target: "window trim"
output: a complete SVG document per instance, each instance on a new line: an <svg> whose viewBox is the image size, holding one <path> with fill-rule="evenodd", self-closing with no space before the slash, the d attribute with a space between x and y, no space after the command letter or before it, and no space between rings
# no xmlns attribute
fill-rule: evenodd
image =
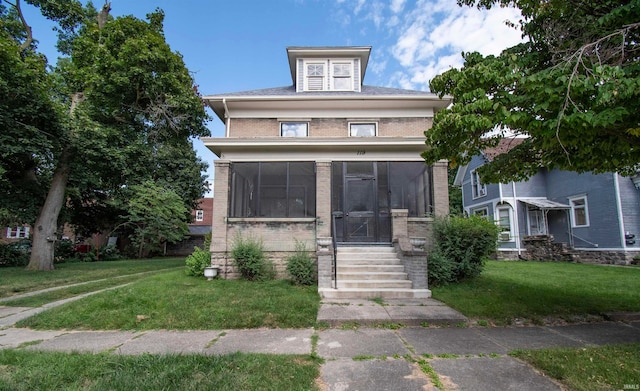
<svg viewBox="0 0 640 391"><path fill-rule="evenodd" d="M280 121L279 124L280 133L280 137L295 138L309 137L309 122L307 121ZM283 134L283 125L304 125L305 129L305 134L300 136L297 132L295 135L288 136Z"/></svg>
<svg viewBox="0 0 640 391"><path fill-rule="evenodd" d="M571 220L572 228L582 228L589 227L590 225L589 213L587 195L579 195L578 196L574 196L568 198L571 209ZM583 208L585 219L585 224L579 226L576 221L576 211ZM575 201L584 200L584 205L576 207Z"/></svg>
<svg viewBox="0 0 640 391"><path fill-rule="evenodd" d="M515 235L513 235L514 228L513 215L513 209L510 205L506 204L502 204L495 207L495 214L494 216L496 225L498 226L500 230L498 238L498 241L503 242L513 242L515 239ZM508 215L509 223L508 231L501 229L504 227L501 223L501 219L500 212L502 210L506 210ZM509 238L508 240L503 240L501 236L504 232L508 232Z"/></svg>
<svg viewBox="0 0 640 391"><path fill-rule="evenodd" d="M476 169L470 170L471 182L471 189L472 199L476 199L481 198L487 196L487 191L486 186L481 180L478 174Z"/></svg>
<svg viewBox="0 0 640 391"><path fill-rule="evenodd" d="M195 221L199 222L204 221L204 211L202 210L196 210L195 217Z"/></svg>
<svg viewBox="0 0 640 391"><path fill-rule="evenodd" d="M376 121L349 121L348 124L348 136L351 137L377 137L378 135L378 122ZM352 134L352 126L354 125L373 125L374 127L374 135L370 136L356 136Z"/></svg>
<svg viewBox="0 0 640 391"><path fill-rule="evenodd" d="M30 227L26 226L19 226L15 227L7 227L7 233L6 238L11 239L21 239L28 238L29 236Z"/></svg>
<svg viewBox="0 0 640 391"><path fill-rule="evenodd" d="M484 218L488 219L489 217L489 209L486 205L485 207L482 207L474 209L471 210L471 214L474 215ZM483 212L483 214L480 213Z"/></svg>

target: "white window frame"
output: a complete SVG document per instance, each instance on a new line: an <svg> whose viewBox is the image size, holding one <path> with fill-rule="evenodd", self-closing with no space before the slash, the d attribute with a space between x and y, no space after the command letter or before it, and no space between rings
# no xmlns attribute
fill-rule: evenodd
<svg viewBox="0 0 640 391"><path fill-rule="evenodd" d="M353 91L355 87L355 68L353 59L316 59L311 58L307 59L303 59L303 78L304 80L303 91L307 92L320 91ZM322 65L323 69L323 75L311 75L309 72L309 65ZM349 74L337 74L334 66L346 65ZM316 78L320 79L320 84L321 88L310 88L309 79ZM343 80L348 80L348 85L344 88L336 88L336 82L338 79Z"/></svg>
<svg viewBox="0 0 640 391"><path fill-rule="evenodd" d="M495 209L495 214L494 216L496 225L498 225L499 229L499 241L504 242L514 242L514 237L513 233L514 229L513 224L513 208L509 205L503 205L498 205ZM508 227L506 225L502 224L502 218L500 212L502 211L506 211L508 220ZM503 234L508 234L508 239L504 238ZM509 228L507 230L504 228Z"/></svg>
<svg viewBox="0 0 640 391"><path fill-rule="evenodd" d="M357 122L350 122L348 123L349 129L349 137L377 137L378 135L378 123L374 121L359 121ZM354 135L353 132L353 128L351 128L355 125L373 125L374 127L374 134L372 135L362 136Z"/></svg>
<svg viewBox="0 0 640 391"><path fill-rule="evenodd" d="M204 221L204 211L202 210L196 210L195 216L195 220L199 222Z"/></svg>
<svg viewBox="0 0 640 391"><path fill-rule="evenodd" d="M582 195L569 198L569 203L571 207L571 222L573 228L581 228L590 226L589 215L588 203L586 195ZM576 216L577 210L584 210L585 224L578 225ZM576 202L584 201L583 205L576 205Z"/></svg>
<svg viewBox="0 0 640 391"><path fill-rule="evenodd" d="M472 170L470 173L471 177L471 185L472 199L475 199L485 197L487 193L486 185L482 183L478 174L476 170Z"/></svg>
<svg viewBox="0 0 640 391"><path fill-rule="evenodd" d="M28 238L29 236L29 227L27 226L20 226L16 227L7 227L7 235L6 237L10 239L19 239Z"/></svg>
<svg viewBox="0 0 640 391"><path fill-rule="evenodd" d="M303 62L304 72L304 91L325 91L327 88L327 82L326 82L329 65L326 60L306 60ZM323 69L323 75L309 75L309 65L322 65ZM319 78L321 88L310 88L309 81L312 78Z"/></svg>
<svg viewBox="0 0 640 391"><path fill-rule="evenodd" d="M280 121L280 137L309 137L309 123L305 121ZM284 127L288 126L304 128L301 133L301 129L293 129L285 131ZM291 131L292 133L288 133Z"/></svg>
<svg viewBox="0 0 640 391"><path fill-rule="evenodd" d="M353 60L329 60L330 82L330 90L335 91L352 91L353 89L354 79L353 75L354 69ZM346 69L348 69L348 75L337 74L334 66L340 66L342 65L346 65ZM348 86L345 88L336 88L336 80L348 80Z"/></svg>
<svg viewBox="0 0 640 391"><path fill-rule="evenodd" d="M488 207L483 207L475 209L474 209L470 212L474 215L487 219L489 218L489 211Z"/></svg>

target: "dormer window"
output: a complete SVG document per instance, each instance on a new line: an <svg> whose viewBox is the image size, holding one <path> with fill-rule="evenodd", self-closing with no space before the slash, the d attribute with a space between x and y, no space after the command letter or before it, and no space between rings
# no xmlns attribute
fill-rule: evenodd
<svg viewBox="0 0 640 391"><path fill-rule="evenodd" d="M306 90L313 91L324 90L325 80L325 62L317 63L306 63Z"/></svg>
<svg viewBox="0 0 640 391"><path fill-rule="evenodd" d="M354 91L354 61L351 59L328 59L324 60L316 59L308 59L304 61L304 91Z"/></svg>

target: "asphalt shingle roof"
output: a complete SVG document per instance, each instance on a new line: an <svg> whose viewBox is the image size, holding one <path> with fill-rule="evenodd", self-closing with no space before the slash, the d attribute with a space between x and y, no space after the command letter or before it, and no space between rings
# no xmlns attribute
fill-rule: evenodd
<svg viewBox="0 0 640 391"><path fill-rule="evenodd" d="M329 91L297 92L294 86L290 86L278 87L219 94L212 95L218 97L228 97L275 96L360 96L364 95L369 96L394 96L392 95L403 96L411 95L420 96L435 96L435 94L429 92L403 89L363 85L361 92L345 91Z"/></svg>

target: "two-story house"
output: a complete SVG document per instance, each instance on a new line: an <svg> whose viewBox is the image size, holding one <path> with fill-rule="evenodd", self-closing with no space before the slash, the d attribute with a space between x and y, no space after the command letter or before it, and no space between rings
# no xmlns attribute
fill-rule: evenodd
<svg viewBox="0 0 640 391"><path fill-rule="evenodd" d="M408 282L386 285L382 282L362 296L373 296L403 289L410 295L428 295L425 271L417 271L408 266L384 265L376 269L372 265L385 257L403 258L394 252L393 242L398 247L410 237L428 238L432 216L448 214L448 197L446 161L428 167L419 155L425 148L424 132L430 129L435 111L447 106L450 101L425 92L363 85L371 47L288 47L286 51L292 80L291 86L205 96L204 99L225 126L225 137L203 139L204 144L221 159L215 161L214 212L212 234L212 263L222 266L221 276L228 278L236 277L229 255L236 234L249 235L262 240L269 256L281 276L286 268L282 261L295 250L296 240L303 243L318 256L318 288L326 297L328 289L355 290L359 283L349 284L356 276L333 266L325 255L333 252L330 243L335 240L338 251L348 249L357 254L372 252L361 261L360 270L385 282L395 276L408 275ZM380 255L389 250L393 255Z"/></svg>
<svg viewBox="0 0 640 391"><path fill-rule="evenodd" d="M595 174L591 173L578 173L561 170L542 170L526 181L494 184L484 184L476 169L493 159L496 155L506 152L520 143L522 138L502 139L497 147L486 149L481 155L473 157L469 164L459 167L454 183L462 189L464 211L468 214L486 216L500 226L498 257L504 259L573 260L583 262L613 264L627 264L635 256L640 254L640 190L636 188L640 181L614 173Z"/></svg>

